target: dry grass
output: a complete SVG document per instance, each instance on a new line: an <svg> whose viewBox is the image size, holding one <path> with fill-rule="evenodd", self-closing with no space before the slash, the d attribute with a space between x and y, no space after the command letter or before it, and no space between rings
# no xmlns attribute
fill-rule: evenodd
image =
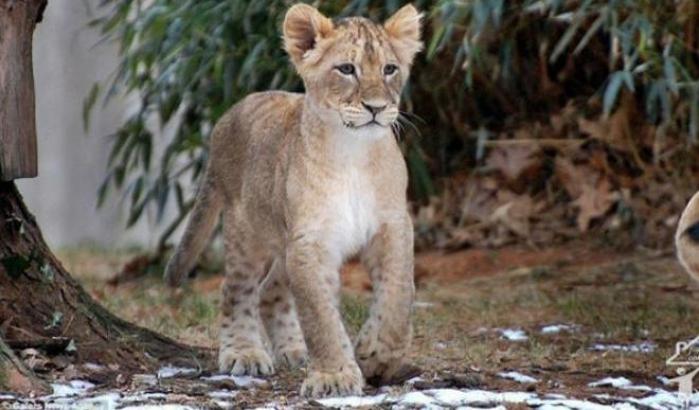
<svg viewBox="0 0 699 410"><path fill-rule="evenodd" d="M419 290L415 318L415 361L425 369L435 372L479 371L490 382L503 384L493 375L504 370L516 370L546 381L545 389L580 392L591 380L612 375L623 375L639 383L658 385L657 375L671 375L673 370L665 366L665 359L670 355L676 341L690 339L696 335L697 327L693 320L699 312L699 299L690 280L670 257L654 257L638 254L621 256L596 265L522 268L462 279L451 278L448 286L424 280ZM67 251L60 254L66 265L103 304L123 317L181 340L207 346L215 346L219 277L197 278L191 288L173 291L165 287L159 278L149 277L114 288L105 288L105 271L114 271L129 255L90 251ZM344 316L350 333L356 333L368 313L369 293L349 290L343 298ZM648 341L658 347L651 353L591 350L595 344L635 345ZM498 329L522 329L529 339L519 342L505 340ZM576 326L576 330L544 335L540 327L550 324L567 324Z"/></svg>

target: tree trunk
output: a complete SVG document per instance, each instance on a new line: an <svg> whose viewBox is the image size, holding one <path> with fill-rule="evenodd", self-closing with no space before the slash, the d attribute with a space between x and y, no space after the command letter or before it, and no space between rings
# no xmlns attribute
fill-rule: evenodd
<svg viewBox="0 0 699 410"><path fill-rule="evenodd" d="M33 347L48 355L60 353L77 364L88 363L100 364L121 373L153 371L164 361L181 365L198 366L209 357L207 352L180 344L156 333L121 320L98 305L64 269L48 248L33 217L26 208L13 182L2 182L36 175L36 136L34 114L34 94L31 55L32 34L46 4L46 0L0 0L0 391L7 390L25 394L47 392L47 385L35 377L12 352L11 348Z"/></svg>
<svg viewBox="0 0 699 410"><path fill-rule="evenodd" d="M34 86L32 64L32 36L36 23L41 19L47 0L0 0L0 180L8 181L19 178L33 177L37 176L37 149L35 119Z"/></svg>
<svg viewBox="0 0 699 410"><path fill-rule="evenodd" d="M121 320L97 304L65 270L48 248L32 215L27 211L15 186L10 182L0 182L0 324L6 343L11 346L34 346L48 350L56 350L55 344L49 342L62 339L71 341L75 351L71 353L74 363L92 363L104 365L118 365L120 373L154 371L163 361L180 365L196 366L208 361L208 354L202 350L183 345L156 333Z"/></svg>

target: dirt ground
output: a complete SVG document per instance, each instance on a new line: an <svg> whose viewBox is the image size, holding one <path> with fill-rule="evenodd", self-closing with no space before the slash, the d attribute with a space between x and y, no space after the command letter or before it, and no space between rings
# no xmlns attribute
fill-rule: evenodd
<svg viewBox="0 0 699 410"><path fill-rule="evenodd" d="M417 255L416 269L417 295L413 360L424 372L407 385L391 388L395 391L431 392L448 388L496 392L525 392L542 397L566 397L604 406L619 397L637 401L630 408L644 408L640 400L661 388L673 392L677 387L667 385L667 378L677 377L676 369L664 363L674 351L676 342L694 338L699 332L695 319L699 312L698 289L668 252L638 250L631 252L610 251L608 246L587 242L546 249L515 247L495 251L474 249L448 253L434 251ZM124 318L192 344L215 348L218 294L221 275L198 276L188 288L173 291L165 287L159 277L147 277L114 286L105 283L132 254L80 249L58 252L66 268L81 280L96 299ZM272 377L255 388L236 393L233 408L241 408L299 403L295 393L304 375L301 370ZM350 333L356 333L367 314L371 285L364 270L353 262L343 270L343 314ZM160 389L145 389L152 394L167 392L180 395L179 403L192 404L182 397L191 397L202 378L213 371L204 364L192 377L163 379ZM539 407L528 403L504 403L507 408ZM302 408L320 406L321 402L303 402ZM369 388L365 392L368 396L387 391ZM589 385L606 378L612 380L595 386ZM377 402L366 407L391 407ZM628 388L619 389L619 380L624 380Z"/></svg>

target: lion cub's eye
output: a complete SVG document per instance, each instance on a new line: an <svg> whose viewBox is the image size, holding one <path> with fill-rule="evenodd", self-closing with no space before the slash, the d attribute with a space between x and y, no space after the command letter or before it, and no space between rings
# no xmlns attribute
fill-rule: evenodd
<svg viewBox="0 0 699 410"><path fill-rule="evenodd" d="M353 64L346 63L338 66L336 68L339 72L345 75L354 75L355 73L355 68Z"/></svg>
<svg viewBox="0 0 699 410"><path fill-rule="evenodd" d="M383 71L384 75L388 76L394 74L398 69L398 67L394 64L387 64L386 66L385 64Z"/></svg>

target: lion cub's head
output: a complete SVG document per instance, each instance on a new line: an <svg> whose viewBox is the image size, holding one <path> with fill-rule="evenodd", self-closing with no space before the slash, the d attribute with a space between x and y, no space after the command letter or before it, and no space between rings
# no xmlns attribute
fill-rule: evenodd
<svg viewBox="0 0 699 410"><path fill-rule="evenodd" d="M398 118L398 109L401 91L407 79L414 56L423 47L420 40L421 16L412 5L404 6L382 25L360 17L345 18L333 22L311 6L304 4L296 4L287 11L283 26L285 48L306 86L306 90L326 123L353 130L360 130L390 127Z"/></svg>

